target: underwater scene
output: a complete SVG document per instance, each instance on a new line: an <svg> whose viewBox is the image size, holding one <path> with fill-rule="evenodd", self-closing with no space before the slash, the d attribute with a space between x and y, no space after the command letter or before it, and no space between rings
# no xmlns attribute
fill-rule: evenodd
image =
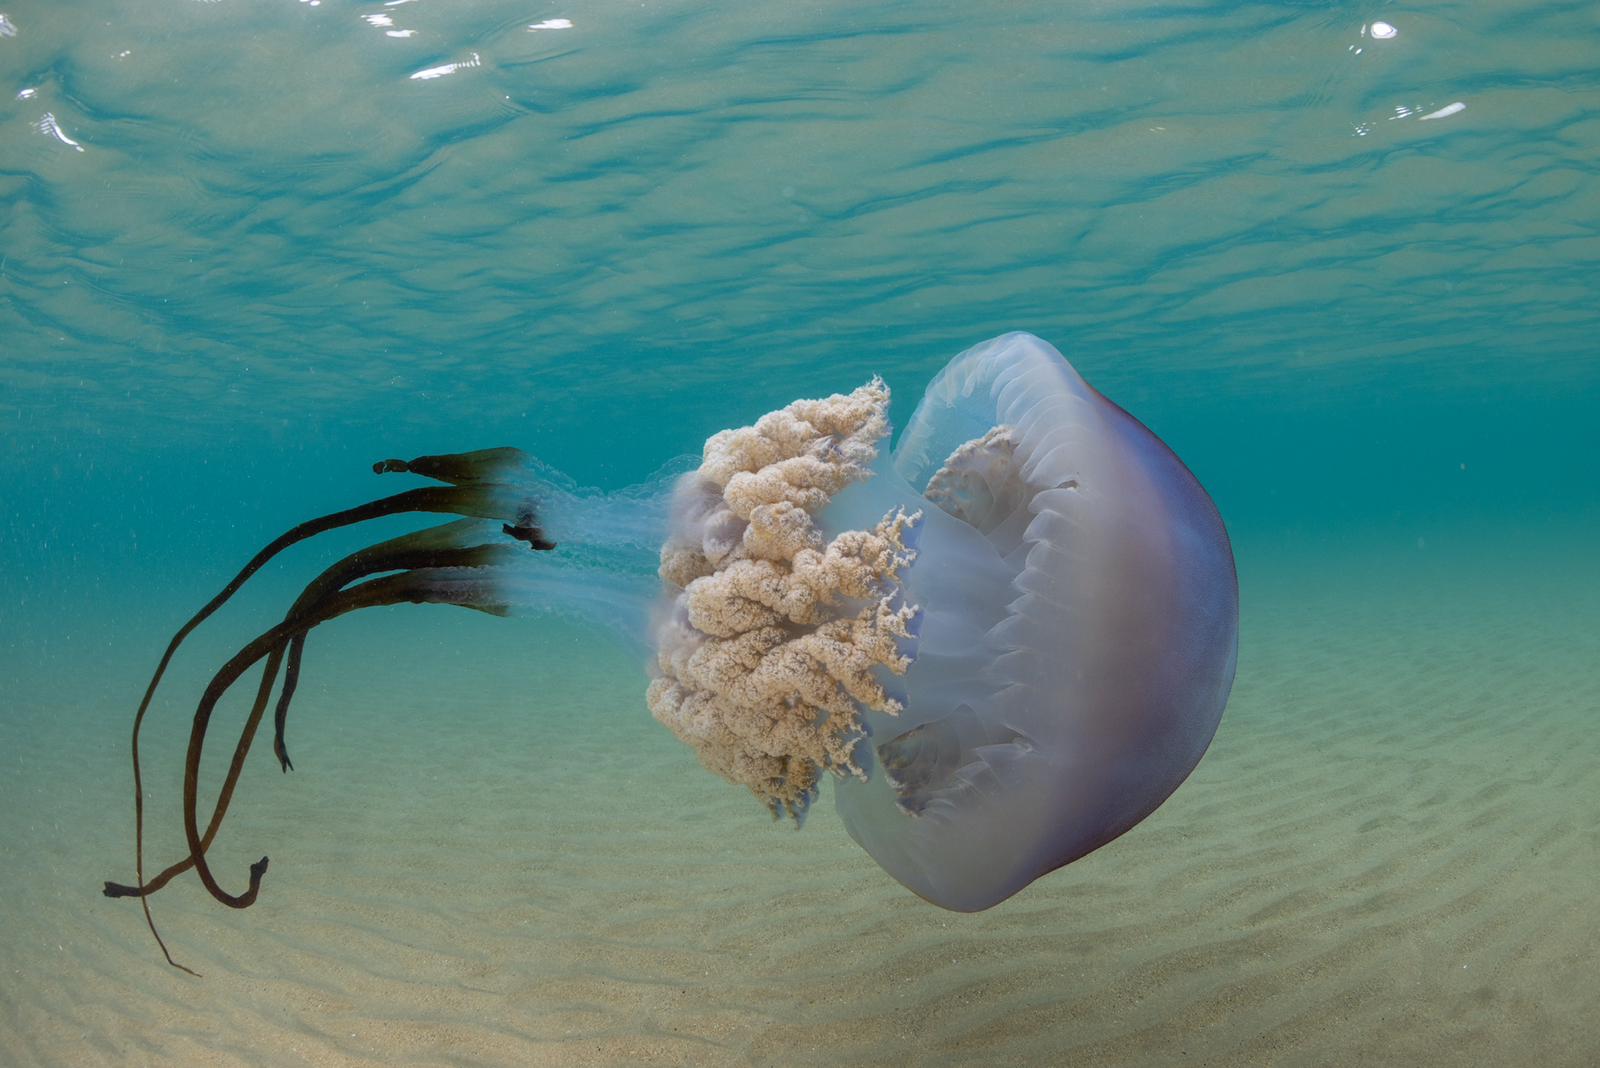
<svg viewBox="0 0 1600 1068"><path fill-rule="evenodd" d="M0 0L0 1065L1577 1065L1600 1064L1600 9L1562 0L1277 3L591 0Z"/></svg>

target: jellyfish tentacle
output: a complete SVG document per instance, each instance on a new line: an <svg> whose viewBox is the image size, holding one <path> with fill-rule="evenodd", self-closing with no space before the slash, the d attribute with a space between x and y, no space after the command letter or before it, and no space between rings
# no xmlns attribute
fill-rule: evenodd
<svg viewBox="0 0 1600 1068"><path fill-rule="evenodd" d="M453 486L421 487L300 523L261 549L230 582L175 633L159 661L136 712L132 727L130 748L134 774L136 861L136 887L144 887L143 856L143 796L139 741L143 723L166 669L186 637L224 604L258 570L284 549L324 532L379 517L410 512L454 513L491 518L517 514L526 504L511 497L515 490L502 486ZM145 905L147 923L155 934L153 922ZM106 892L113 897L111 886L108 882Z"/></svg>
<svg viewBox="0 0 1600 1068"><path fill-rule="evenodd" d="M529 457L515 448L501 447L465 453L420 456L411 460L387 459L373 464L373 471L379 474L400 472L415 474L459 486L476 486L492 483L510 470L528 467ZM517 510L513 522L503 523L501 530L507 535L527 543L535 550L555 549L556 544L546 538L537 524L533 508L526 504Z"/></svg>
<svg viewBox="0 0 1600 1068"><path fill-rule="evenodd" d="M306 634L302 633L292 638L289 646L283 684L275 710L273 751L284 773L294 769L286 749L285 734L287 713L297 687L301 662L306 638Z"/></svg>
<svg viewBox="0 0 1600 1068"><path fill-rule="evenodd" d="M185 833L195 870L214 899L234 909L248 908L255 902L269 860L265 856L250 866L248 888L241 894L232 894L221 887L208 863L198 823L198 782L206 732L217 702L245 670L293 637L331 619L363 608L402 603L446 603L504 615L508 608L501 600L496 576L471 574L485 569L459 566L421 567L369 580L324 598L315 608L275 626L245 646L217 672L206 689L195 712L185 764L183 807Z"/></svg>
<svg viewBox="0 0 1600 1068"><path fill-rule="evenodd" d="M488 473L504 473L527 459L518 449L487 449L454 457L418 457L416 470L450 471L452 486L423 486L307 521L287 530L259 551L229 583L173 634L146 687L130 732L130 753L133 770L134 885L145 922L168 964L196 976L198 972L174 960L150 914L149 892L137 888L147 886L144 877L144 777L139 750L139 733L168 666L186 637L230 599L246 581L284 549L324 532L383 516L411 512L428 512L496 518L515 515L522 524L523 494L508 486L492 486L485 492ZM106 895L116 895L127 888L107 882ZM413 470L409 461L386 470ZM374 465L374 470L385 470L384 465Z"/></svg>
<svg viewBox="0 0 1600 1068"><path fill-rule="evenodd" d="M410 473L458 486L478 485L496 481L506 472L527 466L530 457L519 449L508 446L453 454L423 455L410 460L386 459L373 464L374 473Z"/></svg>
<svg viewBox="0 0 1600 1068"><path fill-rule="evenodd" d="M143 714L149 699L148 695L136 718L132 743L132 754L135 800L136 846L136 880L139 887L144 885L142 854L143 796L138 743L139 719ZM154 923L147 895L139 893L141 908L149 930L169 965L197 978L202 977L199 973L174 959ZM112 884L108 882L105 891L110 897ZM153 681L150 693L155 688Z"/></svg>
<svg viewBox="0 0 1600 1068"><path fill-rule="evenodd" d="M465 519L405 535L359 550L336 563L307 585L286 616L285 624L314 611L323 600L349 583L372 574L415 567L491 567L521 553L520 549L504 544L460 545L465 536L484 529L485 523ZM244 726L202 842L202 848L209 850L230 802L287 648L288 664L275 718L275 750L286 771L290 766L281 738L289 703L294 691L307 630L301 631L269 653L253 708ZM168 867L141 887L107 881L103 891L107 897L151 895L194 865L190 856Z"/></svg>

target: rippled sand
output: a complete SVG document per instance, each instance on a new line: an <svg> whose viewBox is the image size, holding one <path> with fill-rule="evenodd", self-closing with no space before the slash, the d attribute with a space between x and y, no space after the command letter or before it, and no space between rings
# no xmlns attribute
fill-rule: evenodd
<svg viewBox="0 0 1600 1068"><path fill-rule="evenodd" d="M221 878L237 890L249 859L273 856L260 904L242 913L211 904L191 878L155 898L156 916L177 957L206 974L194 981L163 964L132 903L101 898L98 883L129 871L125 721L158 634L98 669L98 645L60 689L92 700L46 708L34 684L0 716L0 882L7 918L1 930L0 1063L25 1064L988 1064L1591 1064L1600 1039L1592 992L1600 953L1600 800L1600 598L1593 561L1485 544L1467 555L1372 546L1262 561L1241 553L1246 620L1236 695L1210 754L1169 805L1122 840L982 915L945 914L899 889L847 840L827 803L798 835L706 775L648 718L624 664L577 634L430 611L339 625L314 645L289 740L298 770L285 778L261 752L217 853ZM177 850L170 759L159 770L152 868ZM168 755L181 743L175 702L149 744Z"/></svg>

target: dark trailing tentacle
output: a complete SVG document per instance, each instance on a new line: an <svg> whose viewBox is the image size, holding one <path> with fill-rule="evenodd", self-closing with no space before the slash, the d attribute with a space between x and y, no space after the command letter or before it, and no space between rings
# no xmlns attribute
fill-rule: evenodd
<svg viewBox="0 0 1600 1068"><path fill-rule="evenodd" d="M416 474L461 486L481 485L513 469L526 466L529 458L518 450L510 448L498 448L469 453L417 457L412 460L386 459L373 465L374 472L378 474L400 472ZM528 543L535 550L551 550L557 545L547 539L537 524L534 510L529 504L517 510L513 522L505 522L501 529L506 535Z"/></svg>
<svg viewBox="0 0 1600 1068"><path fill-rule="evenodd" d="M282 771L286 773L294 768L288 755L285 740L285 731L288 709L298 684L299 671L307 634L297 634L291 641L288 652L283 684L275 711L274 722L274 753L278 760Z"/></svg>
<svg viewBox="0 0 1600 1068"><path fill-rule="evenodd" d="M357 551L326 570L303 591L286 617L285 624L318 611L322 602L350 582L377 573L419 567L489 567L508 561L523 550L507 544L467 546L452 544L460 537L489 530L488 525L468 520L413 533ZM285 649L281 647L269 653L251 715L247 718L202 843L209 850L228 806L265 709ZM287 754L282 748L282 731L308 629L295 634L287 644L289 663L277 709L275 750L287 771ZM175 863L140 887L107 881L103 892L110 897L150 895L193 866L192 857Z"/></svg>
<svg viewBox="0 0 1600 1068"><path fill-rule="evenodd" d="M136 712L131 733L135 810L136 882L133 887L107 881L104 891L108 896L139 896L148 927L170 965L197 974L175 961L156 930L147 897L175 874L170 868L159 880L146 883L143 870L143 827L144 801L139 743L142 724L168 665L187 636L225 603L258 570L284 549L323 532L385 516L416 512L454 514L504 521L503 532L538 548L552 547L533 522L534 508L525 491L494 481L528 462L524 454L515 449L496 449L446 456L421 457L413 461L387 461L374 465L374 471L406 471L440 479L453 485L417 488L301 523L280 535L254 556L234 578L175 633L159 661ZM286 618L287 640L291 645L291 680L280 697L275 748L285 769L289 766L282 745L282 724L297 676L304 635L315 623L295 631ZM235 753L235 763L248 750L283 655L282 641L276 651L264 650L262 655L271 655L245 735ZM204 840L190 835L190 849L199 853L174 868L193 862L208 847L227 805L222 795ZM264 857L251 874L255 886L266 865ZM229 795L238 773L231 769L226 786ZM352 575L335 584L333 590L352 580ZM357 553L340 564L349 564L363 554ZM194 823L191 804L188 822Z"/></svg>
<svg viewBox="0 0 1600 1068"><path fill-rule="evenodd" d="M515 524L509 523L502 524L501 530L506 535L529 544L535 550L551 550L557 547L555 542L548 540L535 522L535 515L530 507L518 511Z"/></svg>
<svg viewBox="0 0 1600 1068"><path fill-rule="evenodd" d="M482 485L499 480L502 475L527 466L529 457L520 450L508 446L463 453L420 456L411 460L387 459L373 464L373 471L380 474L401 472L410 473L458 486Z"/></svg>

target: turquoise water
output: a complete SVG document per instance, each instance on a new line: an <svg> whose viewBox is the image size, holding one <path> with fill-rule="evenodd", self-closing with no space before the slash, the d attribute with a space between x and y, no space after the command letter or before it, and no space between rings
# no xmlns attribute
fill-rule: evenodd
<svg viewBox="0 0 1600 1068"><path fill-rule="evenodd" d="M46 2L0 2L0 699L1 1060L11 1063L608 1063L889 1062L1316 1063L1594 1063L1600 1029L1575 998L1595 981L1600 675L1600 153L1600 18L1591 4L627 3ZM189 885L161 904L164 933L208 979L169 974L134 907L99 896L101 880L132 878L127 723L167 635L273 533L380 493L368 465L378 458L516 444L586 484L615 490L786 402L886 378L901 421L946 359L1010 328L1037 332L1174 448L1211 492L1233 535L1243 597L1239 682L1211 755L1146 826L965 925L906 896L848 842L827 804L800 837L784 836L650 722L632 666L604 633L400 609L338 624L308 660L295 775L283 779L264 746L243 788L228 872L268 850L275 868L256 910L230 914ZM150 741L157 844L176 850L175 793L190 695L324 561L360 542L338 538L273 570L178 663Z"/></svg>

